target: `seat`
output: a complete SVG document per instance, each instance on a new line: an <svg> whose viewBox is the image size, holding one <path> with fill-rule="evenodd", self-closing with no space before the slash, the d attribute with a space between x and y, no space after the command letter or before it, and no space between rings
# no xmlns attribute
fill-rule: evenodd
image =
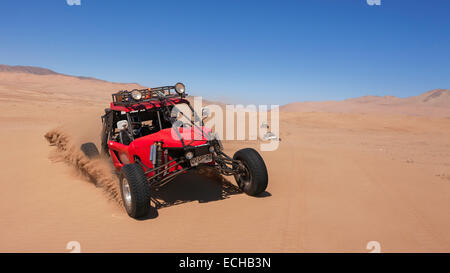
<svg viewBox="0 0 450 273"><path fill-rule="evenodd" d="M124 145L128 145L132 142L132 138L130 137L128 132L125 130L121 130L119 133L119 137L120 143L122 143Z"/></svg>
<svg viewBox="0 0 450 273"><path fill-rule="evenodd" d="M154 132L154 130L152 130L147 124L146 126L142 126L140 130L140 136L145 136L150 134Z"/></svg>

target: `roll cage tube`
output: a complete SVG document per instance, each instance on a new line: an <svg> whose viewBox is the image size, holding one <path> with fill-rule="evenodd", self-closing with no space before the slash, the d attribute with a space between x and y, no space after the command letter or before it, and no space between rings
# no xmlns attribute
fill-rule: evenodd
<svg viewBox="0 0 450 273"><path fill-rule="evenodd" d="M104 154L108 154L108 140L110 140L110 137L113 133L114 127L113 125L114 113L111 109L107 108L106 110L105 108L105 113L106 114L101 117L103 126L101 139L102 151Z"/></svg>
<svg viewBox="0 0 450 273"><path fill-rule="evenodd" d="M134 134L132 125L132 121L131 116L129 112L126 113L128 124L128 132L132 142L133 140L134 142Z"/></svg>

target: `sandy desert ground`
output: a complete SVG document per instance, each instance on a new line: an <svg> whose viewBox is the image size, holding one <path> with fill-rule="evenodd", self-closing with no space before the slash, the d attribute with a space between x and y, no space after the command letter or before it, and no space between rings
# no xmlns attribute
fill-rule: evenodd
<svg viewBox="0 0 450 273"><path fill-rule="evenodd" d="M269 171L269 186L266 194L258 198L251 198L237 191L232 178L222 179L215 175L190 173L179 177L162 192L160 198L166 202L154 213L140 222L128 217L115 196L115 179L104 162L90 162L74 150L83 141L98 141L101 114L108 105L112 92L138 85L113 83L87 78L72 77L41 70L16 70L3 67L0 77L1 174L0 209L0 252L70 252L65 247L69 241L80 241L82 252L348 252L370 252L366 248L369 241L379 241L382 252L450 252L450 90L435 90L418 97L403 99L388 97L367 97L340 102L298 103L283 107L280 116L281 145L276 152L262 152ZM231 153L244 146L257 147L255 142L231 142L225 147ZM92 180L100 183L96 188ZM53 145L45 138L46 133Z"/></svg>

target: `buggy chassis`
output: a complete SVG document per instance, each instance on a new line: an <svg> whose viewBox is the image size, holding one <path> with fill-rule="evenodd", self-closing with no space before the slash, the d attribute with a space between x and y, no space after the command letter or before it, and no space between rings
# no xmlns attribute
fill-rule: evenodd
<svg viewBox="0 0 450 273"><path fill-rule="evenodd" d="M197 114L186 98L183 84L177 83L177 85L128 91L124 90L113 94L110 108L105 109L105 113L101 118L102 122L101 139L101 154L110 158L120 177L121 192L125 207L130 216L136 218L141 217L147 213L150 201L150 189L157 190L170 182L179 175L193 168L207 166L216 169L221 175L234 176L240 189L250 195L258 195L266 189L268 177L266 167L262 158L255 150L248 148L240 150L231 157L223 152L223 147L220 139L209 129L204 126L204 119L208 117L202 112L202 118ZM86 143L80 147L88 157L95 157L100 155L94 143ZM190 116L176 108L181 104L187 105L191 112ZM188 122L180 122L179 117L185 118Z"/></svg>

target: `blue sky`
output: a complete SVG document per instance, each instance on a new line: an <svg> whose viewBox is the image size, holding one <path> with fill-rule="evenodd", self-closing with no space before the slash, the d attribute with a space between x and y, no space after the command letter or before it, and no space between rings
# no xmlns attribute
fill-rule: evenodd
<svg viewBox="0 0 450 273"><path fill-rule="evenodd" d="M182 1L81 0L81 6L68 6L65 0L5 0L0 2L0 63L14 65L33 65L49 68L61 73L94 77L117 82L136 82L149 86L167 85L180 81L185 82L191 94L231 102L282 104L296 101L342 99L370 94L405 96L417 95L434 88L450 88L450 0L381 0L381 6L368 6L365 0L305 0L289 1L237 0L215 1L186 0Z"/></svg>

